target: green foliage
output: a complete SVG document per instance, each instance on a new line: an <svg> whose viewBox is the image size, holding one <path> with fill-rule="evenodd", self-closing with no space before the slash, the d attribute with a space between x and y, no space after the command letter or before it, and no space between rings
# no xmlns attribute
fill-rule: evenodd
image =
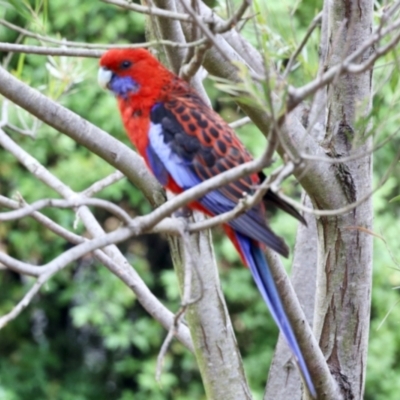
<svg viewBox="0 0 400 400"><path fill-rule="evenodd" d="M45 399L63 400L114 399L122 400L203 399L204 395L194 357L177 342L173 342L164 364L164 371L159 385L154 381L156 359L166 332L146 314L129 289L88 255L58 274L51 280L24 313L0 332L0 400ZM399 290L392 289L400 286L398 239L400 232L398 202L388 202L400 192L400 171L397 163L387 184L374 198L376 216L374 232L381 237L375 239L373 303L366 392L365 399L397 399L400 388L398 377L400 370ZM94 43L129 43L143 40L145 18L137 13L123 11L100 2L64 1L8 0L0 12L9 22L55 38ZM222 282L245 367L255 398L261 398L278 332L246 269L242 265L230 242L216 228L215 245ZM112 96L101 91L96 84L97 60L15 55L10 60L9 68L17 76L123 141L127 142ZM259 0L254 3L259 11L253 24L248 20L243 30L245 37L264 50L268 61L273 60L278 69L282 69L321 6L317 1L293 1L267 2ZM71 188L79 191L113 171L109 165L54 129L40 125L35 138L9 132L13 138ZM123 244L121 248L153 292L173 311L179 308L179 292L176 277L172 270L165 239L149 236ZM25 219L17 222L0 224L0 244L9 254L37 264L47 263L70 246L33 220ZM375 77L379 90L374 100L374 111L369 120L376 144L398 129L399 121L392 109L399 104L399 75L397 65L390 76L389 85L380 85L388 72L375 71ZM0 192L10 197L19 193L27 202L56 195L19 165L11 155L0 149ZM124 180L103 191L101 196L115 202L133 214L142 214L151 210L139 191ZM7 271L0 271L0 315L7 313L29 288L33 281ZM297 67L290 77L292 83L299 86L317 71L318 33L315 33L299 57ZM222 101L214 81L207 80L206 87L215 107L225 119L232 121L242 116L232 101ZM386 172L399 149L398 136L375 154L376 182ZM293 248L297 222L283 213L271 215L271 226ZM245 145L257 156L263 148L265 140L254 125L249 124L237 130ZM38 122L28 114L9 104L12 124L28 130ZM46 214L71 230L76 218L72 211L47 209ZM18 35L0 25L0 35L4 41L14 42ZM116 222L106 212L96 210L95 215L107 226ZM290 180L284 188L286 194L297 197L300 189ZM392 53L381 61L386 63L396 59ZM25 38L24 44L36 44L36 40ZM84 228L78 223L77 233L84 234ZM259 28L262 36L255 35L255 27ZM224 14L227 10L221 6L218 10Z"/></svg>

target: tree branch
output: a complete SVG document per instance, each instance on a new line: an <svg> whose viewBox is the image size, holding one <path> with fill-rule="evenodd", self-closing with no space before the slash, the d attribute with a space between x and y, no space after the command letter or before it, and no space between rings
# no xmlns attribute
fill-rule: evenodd
<svg viewBox="0 0 400 400"><path fill-rule="evenodd" d="M101 252L97 250L95 254L103 264L121 279L134 291L138 299L145 309L168 330L169 330L174 323L174 317L172 313L163 306L147 287L139 276L115 246L108 246L103 250L109 256L107 257ZM42 166L31 156L13 142L0 130L0 135L3 145L5 136L9 151L30 171L37 177L64 197L71 199L76 198L76 193L61 182ZM104 232L89 210L85 207L80 207L79 214L89 232L94 236L101 236L104 240ZM180 325L178 330L177 337L187 348L193 349L186 325ZM26 270L26 272L32 275L37 275L43 271L35 268L29 271L25 269L26 265L22 264L14 263L18 268ZM0 260L7 260L8 264L13 263L12 259L0 253ZM133 170L133 174L141 172L140 164ZM145 178L147 184L151 184L152 177L150 176ZM152 201L157 200L157 193L153 193ZM72 240L73 243L83 243L84 239L80 242L79 237L76 241ZM71 112L72 116L70 120L73 126L73 119L75 115ZM61 257L61 260L64 264L67 260ZM127 175L133 176L128 170ZM99 130L100 136L103 132ZM49 104L53 103L49 100Z"/></svg>
<svg viewBox="0 0 400 400"><path fill-rule="evenodd" d="M9 221L22 218L30 215L37 211L47 207L52 207L64 209L69 208L76 208L83 205L100 207L108 211L127 224L130 224L132 220L128 213L125 212L122 208L111 202L101 199L86 198L81 195L77 195L74 199L69 200L51 199L42 199L30 204L26 204L20 209L12 211L0 213L0 221Z"/></svg>

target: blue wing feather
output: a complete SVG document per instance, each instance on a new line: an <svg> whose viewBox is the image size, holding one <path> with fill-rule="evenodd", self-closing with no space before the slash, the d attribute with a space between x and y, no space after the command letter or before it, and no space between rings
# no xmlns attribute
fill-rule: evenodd
<svg viewBox="0 0 400 400"><path fill-rule="evenodd" d="M185 190L197 185L202 182L189 167L190 164L174 151L170 143L165 143L164 133L161 124L156 124L151 121L149 132L149 143L151 147L164 167L173 178L179 186Z"/></svg>
<svg viewBox="0 0 400 400"><path fill-rule="evenodd" d="M163 163L160 159L156 152L151 145L150 143L146 150L147 158L150 164L150 167L153 173L157 179L160 183L160 184L164 186L167 185L168 179L168 172Z"/></svg>

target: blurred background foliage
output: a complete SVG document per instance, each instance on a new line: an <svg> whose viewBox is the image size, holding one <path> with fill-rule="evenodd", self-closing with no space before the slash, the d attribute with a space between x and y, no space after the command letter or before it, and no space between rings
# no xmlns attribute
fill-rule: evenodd
<svg viewBox="0 0 400 400"><path fill-rule="evenodd" d="M205 399L194 357L176 340L167 355L160 385L154 381L156 358L166 333L142 308L128 288L89 255L56 275L21 315L0 332L0 400L45 399L63 400L114 399L123 400L172 399L176 400ZM382 189L374 195L375 219L374 277L367 381L365 399L395 399L400 391L400 300L399 203L389 201L400 193L400 173L398 165ZM145 17L95 1L85 2L78 0L0 0L0 17L14 24L54 38L93 43L135 43L144 41ZM128 144L112 96L100 90L96 85L97 60L0 53L2 63L18 77ZM268 369L278 332L248 273L242 266L232 246L220 230L215 229L214 241L223 286L254 398L261 399ZM31 134L25 135L9 130L9 134L24 148L73 189L79 191L113 171L109 165L65 136L38 121L13 105L9 105L10 120L15 125ZM318 0L292 2L287 0L265 4L261 0L255 3L262 12L243 28L244 35L255 44L263 47L268 58L282 68L322 5ZM173 311L179 309L179 291L165 239L159 236L145 236L120 245L122 250L154 293ZM0 250L30 263L44 264L71 246L32 220L26 218L17 222L0 224ZM376 94L369 121L375 144L380 142L398 129L399 73L392 53L379 62L387 68L377 68L374 75ZM19 193L28 202L57 195L30 175L11 155L0 149L0 193L11 197ZM133 215L149 212L150 208L139 191L124 179L105 190L99 196L114 201ZM0 270L0 315L8 312L32 284L32 280L6 270ZM316 74L319 35L317 31L299 57L297 67L290 77L292 84L300 85ZM214 80L206 79L205 84L215 109L229 122L242 117L237 107L216 89ZM400 148L400 139L398 134L375 154L374 168L376 185L387 170ZM271 214L271 225L293 248L297 222L283 214ZM236 130L249 149L258 154L266 141L253 125L247 125ZM76 216L68 210L45 210L45 214L72 230ZM39 44L0 25L0 41ZM102 210L94 210L96 216L109 231L119 222ZM285 184L285 192L299 199L300 189L293 180ZM226 15L225 3L211 2L221 15ZM262 42L256 40L255 29L260 29ZM75 231L85 234L81 223Z"/></svg>

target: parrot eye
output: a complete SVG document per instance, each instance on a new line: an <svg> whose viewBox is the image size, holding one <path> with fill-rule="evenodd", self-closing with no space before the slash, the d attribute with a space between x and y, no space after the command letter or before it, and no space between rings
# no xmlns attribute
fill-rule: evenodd
<svg viewBox="0 0 400 400"><path fill-rule="evenodd" d="M120 65L120 68L124 70L129 68L132 64L130 61L124 60L126 61L122 61Z"/></svg>

